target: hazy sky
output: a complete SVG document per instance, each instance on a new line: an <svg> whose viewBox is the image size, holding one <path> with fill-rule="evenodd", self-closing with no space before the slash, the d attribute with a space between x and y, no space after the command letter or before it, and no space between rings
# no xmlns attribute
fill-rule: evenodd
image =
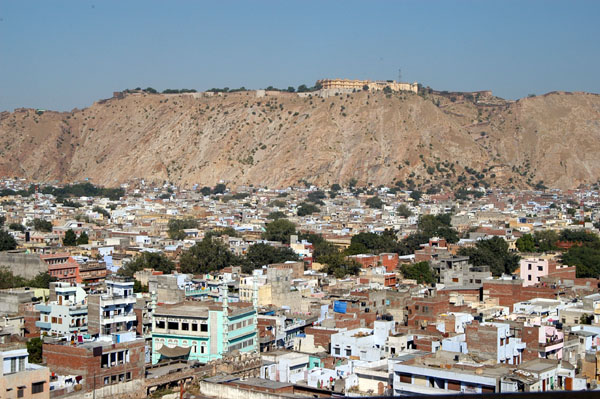
<svg viewBox="0 0 600 399"><path fill-rule="evenodd" d="M0 0L0 110L11 110L16 107L33 107L60 110L86 107L98 99L110 97L113 91L137 87L207 89L213 87L254 88L312 85L319 78L397 79L399 67L404 81L415 81L439 90L491 90L503 98L514 98L556 90L600 92L600 1L483 1L259 1L111 1L101 0L53 1Z"/></svg>

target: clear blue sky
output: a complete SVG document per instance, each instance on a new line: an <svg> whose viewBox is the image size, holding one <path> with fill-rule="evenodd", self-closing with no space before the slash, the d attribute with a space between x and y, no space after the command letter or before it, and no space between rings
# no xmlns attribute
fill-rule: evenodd
<svg viewBox="0 0 600 399"><path fill-rule="evenodd" d="M61 110L88 106L97 99L110 97L113 91L137 87L207 89L213 87L241 87L254 88L311 85L319 78L334 77L369 79L397 79L399 67L404 81L416 81L440 90L491 90L503 98L515 98L557 90L600 92L600 1L482 1L259 1L113 1L101 0L53 1L0 0L0 111L22 106Z"/></svg>

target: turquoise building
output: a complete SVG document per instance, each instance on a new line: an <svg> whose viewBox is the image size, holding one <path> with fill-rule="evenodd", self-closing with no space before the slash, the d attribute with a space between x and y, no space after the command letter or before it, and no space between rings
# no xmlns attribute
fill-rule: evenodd
<svg viewBox="0 0 600 399"><path fill-rule="evenodd" d="M186 301L173 305L163 305L156 308L153 316L152 349L152 363L155 364L162 360L182 359L204 363L221 358L223 354L236 350L243 352L258 351L257 316L254 306L250 303L239 302L235 303L228 303L226 298L223 302L197 301Z"/></svg>

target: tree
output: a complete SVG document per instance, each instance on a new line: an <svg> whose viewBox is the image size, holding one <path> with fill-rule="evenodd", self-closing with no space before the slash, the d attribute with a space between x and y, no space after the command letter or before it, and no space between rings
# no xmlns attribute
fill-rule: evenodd
<svg viewBox="0 0 600 399"><path fill-rule="evenodd" d="M133 277L136 272L145 269L151 269L168 274L175 270L175 265L171 260L167 258L165 254L161 252L142 252L131 261L125 264L118 270L118 274L127 277Z"/></svg>
<svg viewBox="0 0 600 399"><path fill-rule="evenodd" d="M307 201L312 202L316 204L323 205L322 199L326 198L326 193L320 190L316 190L318 191L313 191L308 194L307 197Z"/></svg>
<svg viewBox="0 0 600 399"><path fill-rule="evenodd" d="M287 89L288 92L293 93L295 92L295 88L291 86L290 85Z"/></svg>
<svg viewBox="0 0 600 399"><path fill-rule="evenodd" d="M0 251L14 250L17 246L16 240L14 238L11 234L3 230L0 230Z"/></svg>
<svg viewBox="0 0 600 399"><path fill-rule="evenodd" d="M458 233L451 226L451 214L441 214L439 215L424 215L419 219L418 226L419 231L429 238L436 237L444 237L448 243L455 243L459 241Z"/></svg>
<svg viewBox="0 0 600 399"><path fill-rule="evenodd" d="M249 273L254 269L262 267L262 266L276 263L280 263L288 261L298 261L298 256L290 247L276 247L263 243L260 243L249 246L246 256L247 262L244 272Z"/></svg>
<svg viewBox="0 0 600 399"><path fill-rule="evenodd" d="M274 221L267 224L265 228L265 231L262 235L263 239L271 241L278 241L284 243L290 243L290 235L296 234L296 225L292 222L286 219L278 219Z"/></svg>
<svg viewBox="0 0 600 399"><path fill-rule="evenodd" d="M365 86L364 84L362 88L363 90L364 91L368 91L369 89L369 87L366 83Z"/></svg>
<svg viewBox="0 0 600 399"><path fill-rule="evenodd" d="M404 278L416 280L418 284L430 284L435 282L435 280L432 271L428 262L419 262L413 265L405 265L401 266L401 270Z"/></svg>
<svg viewBox="0 0 600 399"><path fill-rule="evenodd" d="M205 186L200 189L201 194L204 196L209 196L211 194L211 190L212 191L210 187Z"/></svg>
<svg viewBox="0 0 600 399"><path fill-rule="evenodd" d="M92 210L97 213L102 214L105 218L109 219L110 217L110 213L105 209L99 206L94 206Z"/></svg>
<svg viewBox="0 0 600 399"><path fill-rule="evenodd" d="M86 232L82 232L77 239L76 244L79 245L84 245L89 243L89 237Z"/></svg>
<svg viewBox="0 0 600 399"><path fill-rule="evenodd" d="M523 236L518 239L517 240L515 244L516 244L517 249L521 252L535 252L536 248L535 246L535 242L533 236L530 234L524 234Z"/></svg>
<svg viewBox="0 0 600 399"><path fill-rule="evenodd" d="M183 230L186 229L197 228L197 220L189 218L187 219L170 219L168 223L168 234L171 239L183 240L186 236Z"/></svg>
<svg viewBox="0 0 600 399"><path fill-rule="evenodd" d="M557 249L556 244L559 239L558 233L553 230L545 230L541 231L536 231L533 236L536 247L539 252L547 252L552 251Z"/></svg>
<svg viewBox="0 0 600 399"><path fill-rule="evenodd" d="M341 190L341 186L337 183L333 183L335 184L332 184L330 189L332 189L330 190L336 192Z"/></svg>
<svg viewBox="0 0 600 399"><path fill-rule="evenodd" d="M4 216L0 216L0 227L4 226L4 224L6 221L6 217Z"/></svg>
<svg viewBox="0 0 600 399"><path fill-rule="evenodd" d="M27 281L23 278L19 276L15 276L8 268L4 267L0 267L0 289L4 289L20 287L27 285Z"/></svg>
<svg viewBox="0 0 600 399"><path fill-rule="evenodd" d="M25 232L26 231L26 227L21 224L17 223L10 223L8 227L9 227L10 230L17 231Z"/></svg>
<svg viewBox="0 0 600 399"><path fill-rule="evenodd" d="M403 217L407 218L413 215L412 211L410 209L407 205L403 204L402 204L400 205L399 205L396 211L398 215Z"/></svg>
<svg viewBox="0 0 600 399"><path fill-rule="evenodd" d="M76 244L77 238L75 232L71 229L70 229L65 232L65 235L63 239L63 245L66 246L75 246Z"/></svg>
<svg viewBox="0 0 600 399"><path fill-rule="evenodd" d="M150 290L149 289L147 285L142 285L140 281L136 280L134 280L134 285L133 287L134 293L146 293Z"/></svg>
<svg viewBox="0 0 600 399"><path fill-rule="evenodd" d="M383 90L384 93L387 94L391 94L392 92L392 88L391 90L390 86L385 86Z"/></svg>
<svg viewBox="0 0 600 399"><path fill-rule="evenodd" d="M588 245L582 246L573 246L566 252L562 256L562 263L567 265L576 267L576 277L581 278L596 278L600 277L600 249L592 247Z"/></svg>
<svg viewBox="0 0 600 399"><path fill-rule="evenodd" d="M32 224L34 228L34 230L42 232L51 232L52 230L52 223L48 221L37 218L33 220Z"/></svg>
<svg viewBox="0 0 600 399"><path fill-rule="evenodd" d="M356 186L358 182L356 178L351 178L348 182L349 189L350 187L351 189L355 187Z"/></svg>
<svg viewBox="0 0 600 399"><path fill-rule="evenodd" d="M43 359L42 360L43 340L39 337L35 337L28 340L26 344L28 355L28 360L32 363L41 364Z"/></svg>
<svg viewBox="0 0 600 399"><path fill-rule="evenodd" d="M396 238L395 231L387 229L382 234L378 234L369 232L365 232L354 235L351 240L351 245L346 249L345 254L350 255L365 253L369 253L369 252L377 254L384 252L398 252L399 248L399 244Z"/></svg>
<svg viewBox="0 0 600 399"><path fill-rule="evenodd" d="M313 233L304 233L299 236L299 239L309 241L313 246L313 259L320 263L322 257L328 255L334 254L339 252L336 246L331 242L324 239L322 235Z"/></svg>
<svg viewBox="0 0 600 399"><path fill-rule="evenodd" d="M267 219L273 220L282 219L286 217L285 213L284 213L280 211L276 211L272 212L267 215Z"/></svg>
<svg viewBox="0 0 600 399"><path fill-rule="evenodd" d="M307 92L310 91L308 87L304 84L300 85L299 84L297 91L299 93Z"/></svg>
<svg viewBox="0 0 600 399"><path fill-rule="evenodd" d="M222 228L211 230L205 233L205 237L220 237L225 235L229 237L239 237L239 233L232 227L224 227L226 228Z"/></svg>
<svg viewBox="0 0 600 399"><path fill-rule="evenodd" d="M511 274L518 267L520 257L508 251L508 243L503 239L499 237L493 237L490 239L479 241L474 248L460 248L459 255L469 257L472 264L476 266L490 266L491 273L495 276L499 276L505 273Z"/></svg>
<svg viewBox="0 0 600 399"><path fill-rule="evenodd" d="M41 272L43 273L38 273L34 278L27 283L28 286L35 288L43 288L48 289L51 282L53 282L57 281L57 278L52 276L47 272Z"/></svg>
<svg viewBox="0 0 600 399"><path fill-rule="evenodd" d="M320 210L316 205L309 203L303 202L305 203L301 203L297 211L297 215L301 217L309 215L315 213L319 212Z"/></svg>
<svg viewBox="0 0 600 399"><path fill-rule="evenodd" d="M221 183L220 183L216 185L212 191L213 194L222 194L226 192L226 185Z"/></svg>
<svg viewBox="0 0 600 399"><path fill-rule="evenodd" d="M180 268L183 273L191 273L195 274L206 273L213 271L217 271L229 266L240 263L240 259L232 253L226 245L219 240L214 239L211 237L207 237L197 243L188 250L183 252L180 259Z"/></svg>
<svg viewBox="0 0 600 399"><path fill-rule="evenodd" d="M374 209L382 209L384 204L384 202L377 196L373 196L375 197L371 197L366 200L366 205Z"/></svg>
<svg viewBox="0 0 600 399"><path fill-rule="evenodd" d="M422 194L421 191L416 190L412 190L414 191L411 191L410 196L409 194L410 198L411 198L417 202L421 199Z"/></svg>
<svg viewBox="0 0 600 399"><path fill-rule="evenodd" d="M321 257L320 262L326 265L324 270L328 274L333 275L337 278L343 278L348 275L357 275L360 271L360 264L354 260L350 259L345 256L340 252L327 255Z"/></svg>

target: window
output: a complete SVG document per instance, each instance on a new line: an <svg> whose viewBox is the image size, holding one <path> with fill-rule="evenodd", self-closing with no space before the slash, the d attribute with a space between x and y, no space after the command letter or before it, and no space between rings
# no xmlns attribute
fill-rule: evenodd
<svg viewBox="0 0 600 399"><path fill-rule="evenodd" d="M24 357L20 357L18 361L19 361L19 365L18 370L20 371L24 371L25 369L25 362L26 358Z"/></svg>
<svg viewBox="0 0 600 399"><path fill-rule="evenodd" d="M24 389L23 387L19 387L17 391L17 398L23 398L24 396Z"/></svg>
<svg viewBox="0 0 600 399"><path fill-rule="evenodd" d="M351 349L346 349L345 352L346 356L351 356Z"/></svg>
<svg viewBox="0 0 600 399"><path fill-rule="evenodd" d="M199 331L198 330L198 325L196 323L192 323L191 326L193 332Z"/></svg>
<svg viewBox="0 0 600 399"><path fill-rule="evenodd" d="M208 332L208 324L201 324L200 327L200 331L203 332Z"/></svg>
<svg viewBox="0 0 600 399"><path fill-rule="evenodd" d="M168 322L168 329L171 330L178 330L179 328L179 323L177 322Z"/></svg>
<svg viewBox="0 0 600 399"><path fill-rule="evenodd" d="M334 354L336 355L340 355L340 348L334 348Z"/></svg>
<svg viewBox="0 0 600 399"><path fill-rule="evenodd" d="M156 321L156 328L164 329L165 327L165 322L163 321Z"/></svg>
<svg viewBox="0 0 600 399"><path fill-rule="evenodd" d="M185 322L182 322L181 325L181 330L185 331L189 331L189 323Z"/></svg>
<svg viewBox="0 0 600 399"><path fill-rule="evenodd" d="M530 275L528 275L528 281L531 281L532 280L532 276Z"/></svg>
<svg viewBox="0 0 600 399"><path fill-rule="evenodd" d="M543 266L538 266L538 271L543 271Z"/></svg>
<svg viewBox="0 0 600 399"><path fill-rule="evenodd" d="M528 264L528 270L532 270L532 264Z"/></svg>
<svg viewBox="0 0 600 399"><path fill-rule="evenodd" d="M131 372L127 372L126 375L126 379L127 381L131 380Z"/></svg>
<svg viewBox="0 0 600 399"><path fill-rule="evenodd" d="M11 358L11 363L10 361L11 367L11 373L16 373L17 371L17 367L16 358Z"/></svg>

